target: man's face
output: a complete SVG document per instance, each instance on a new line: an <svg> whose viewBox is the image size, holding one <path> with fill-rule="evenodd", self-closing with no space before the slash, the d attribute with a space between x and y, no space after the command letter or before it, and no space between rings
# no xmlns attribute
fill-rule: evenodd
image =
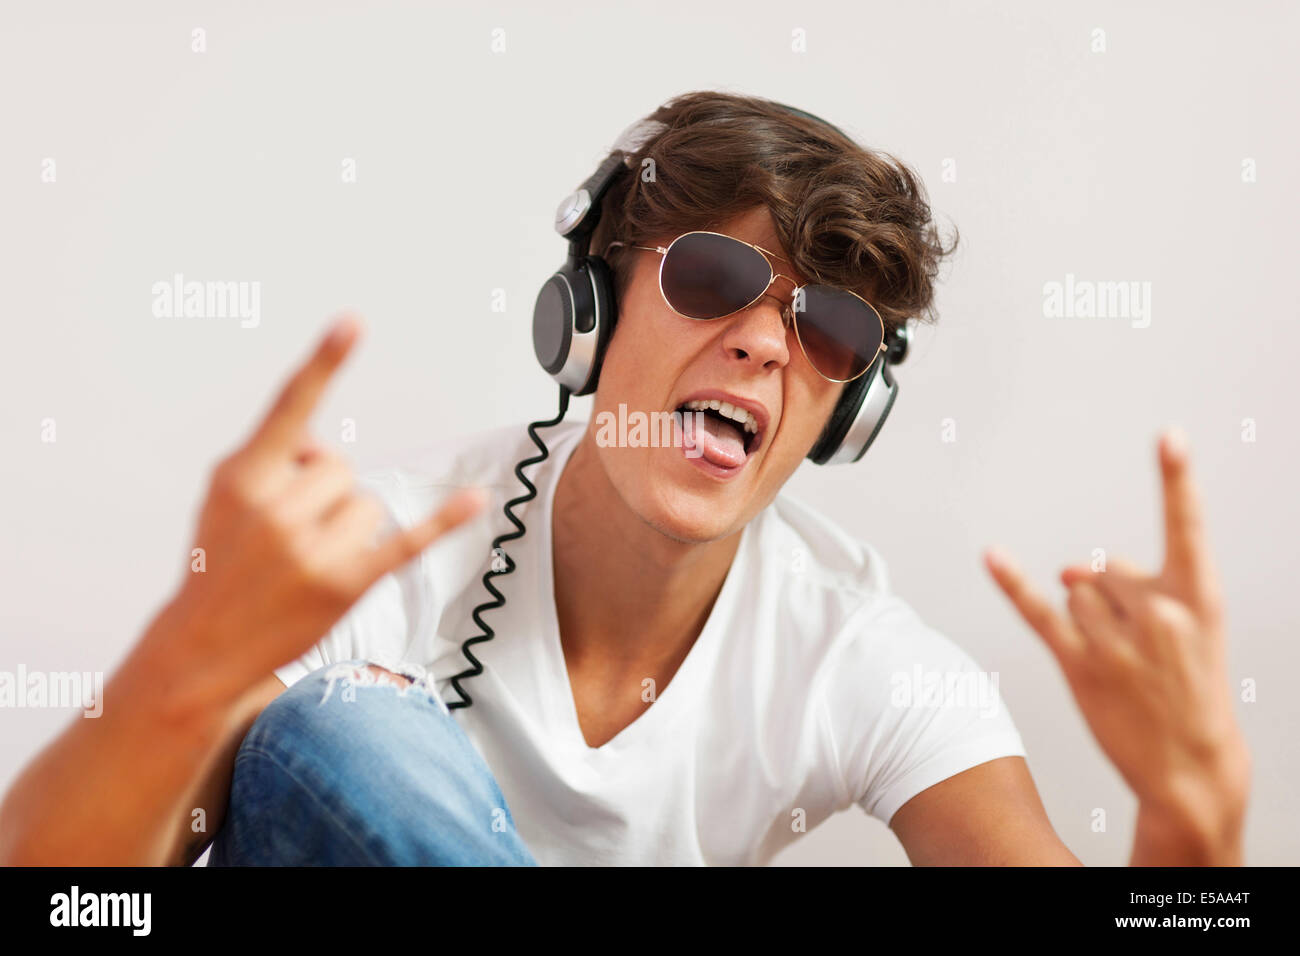
<svg viewBox="0 0 1300 956"><path fill-rule="evenodd" d="M658 270L663 257L652 252L631 250L625 260L632 272L595 392L591 429L586 440L595 440L602 411L617 419L621 402L629 415L672 412L692 398L729 395L753 404L762 429L753 439L740 430L739 439L745 445L743 464L731 469L711 467L696 447L609 447L595 441L597 456L616 491L631 510L662 533L681 542L706 542L726 537L741 529L770 502L813 446L845 386L822 378L806 361L793 329L786 327L781 311L791 300L794 284L779 277L759 300L741 312L708 322L686 318L670 310L658 288ZM785 256L767 208L758 206L717 230ZM802 284L806 279L786 259L774 259L775 271ZM710 424L726 447L737 448L737 439L723 426ZM666 246L675 236L641 244Z"/></svg>

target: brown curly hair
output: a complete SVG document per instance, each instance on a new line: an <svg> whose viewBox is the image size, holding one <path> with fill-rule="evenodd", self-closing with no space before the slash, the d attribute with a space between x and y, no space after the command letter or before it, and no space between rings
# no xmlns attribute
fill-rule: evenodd
<svg viewBox="0 0 1300 956"><path fill-rule="evenodd" d="M600 255L614 239L638 245L696 229L716 230L736 215L762 204L770 211L783 246L801 272L821 283L854 291L876 306L890 332L909 319L934 321L935 282L942 259L955 251L957 234L946 248L932 218L924 187L916 173L889 154L866 148L820 123L794 114L768 99L711 91L696 91L675 97L646 117L666 126L628 156L633 175L622 176L605 196L590 250ZM618 296L624 292L632 270L620 267L628 250L620 246L608 251ZM646 158L653 159L653 182L640 175Z"/></svg>

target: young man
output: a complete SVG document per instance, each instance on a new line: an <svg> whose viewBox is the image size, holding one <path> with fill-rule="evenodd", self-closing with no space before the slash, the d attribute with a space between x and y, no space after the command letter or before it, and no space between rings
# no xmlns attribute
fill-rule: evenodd
<svg viewBox="0 0 1300 956"><path fill-rule="evenodd" d="M195 540L207 553L207 572L188 578L109 685L103 718L74 725L24 772L0 809L0 859L11 863L189 863L223 820L213 864L384 863L756 864L853 803L890 825L915 863L1077 864L1051 828L1028 772L1016 727L997 697L898 698L900 675L980 676L973 660L892 594L881 555L780 491L822 433L846 385L797 300L809 284L854 292L890 330L929 311L940 245L919 187L905 167L759 99L701 92L677 98L653 114L663 130L626 158L634 171L653 158L654 176L629 176L607 198L593 247L612 255L619 317L602 359L592 419L543 431L550 455L530 471L538 494L515 511L529 531L493 556L488 542L510 527L500 508L520 491L512 467L536 449L517 427L451 443L358 489L346 465L305 433L312 407L359 334L355 320L340 321L290 383L249 442L217 467ZM993 576L1057 657L1090 726L1141 802L1133 863L1239 863L1250 766L1228 693L1220 606L1184 455L1168 439L1160 449L1166 496L1167 564L1153 577L1115 560L1104 574L1067 568L1070 617L1058 616L1012 567L989 558ZM659 276L673 239L701 229L763 253L770 282L749 304L725 316L689 318ZM715 399L720 408L690 428L703 456L677 445L610 444L598 430L603 413L691 411ZM482 673L458 683L474 700L464 708L449 680L467 669L462 651L493 560L513 567L495 580L506 602L484 613L495 638L473 645ZM716 262L695 278L706 291L739 279ZM199 808L209 829L194 833Z"/></svg>

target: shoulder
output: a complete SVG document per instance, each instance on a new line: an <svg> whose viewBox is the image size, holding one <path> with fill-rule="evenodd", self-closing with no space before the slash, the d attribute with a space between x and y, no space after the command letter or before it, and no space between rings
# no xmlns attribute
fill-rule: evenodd
<svg viewBox="0 0 1300 956"><path fill-rule="evenodd" d="M925 703L947 708L957 696L986 714L1000 709L996 674L983 670L973 655L957 641L929 624L908 601L894 591L886 562L876 547L855 537L803 503L784 496L763 528L770 560L785 551L786 570L775 586L779 592L777 618L787 623L779 640L795 640L805 653L805 677L811 693L844 750L879 736L895 737L901 724L912 724L911 733L937 716ZM951 726L969 717L964 706L934 722Z"/></svg>
<svg viewBox="0 0 1300 956"><path fill-rule="evenodd" d="M822 633L799 631L800 640L812 643L820 652L811 668L809 695L814 702L843 800L855 802L885 822L910 796L948 776L995 757L1025 754L1019 734L1002 700L997 672L982 669L970 652L925 621L909 603L893 591L884 560L875 547L854 537L805 505L785 499L768 522L770 538L783 546L806 549L805 574L792 574L782 600L797 606L785 618L825 629Z"/></svg>
<svg viewBox="0 0 1300 956"><path fill-rule="evenodd" d="M792 562L828 587L862 591L865 595L888 586L886 569L880 556L870 544L852 535L824 514L784 491L775 499L767 510L764 532L768 539L764 545L769 548L790 547L794 555Z"/></svg>
<svg viewBox="0 0 1300 956"><path fill-rule="evenodd" d="M776 617L784 622L782 641L795 641L810 660L823 661L853 633L860 632L863 624L890 596L890 579L885 560L876 548L845 530L824 514L784 492L760 516L756 533L762 591L767 593Z"/></svg>
<svg viewBox="0 0 1300 956"><path fill-rule="evenodd" d="M764 550L767 560L784 566L786 601L817 609L818 626L830 635L825 649L827 655L851 652L876 659L912 660L922 658L941 663L958 663L969 659L957 644L928 625L911 605L895 592L886 560L876 547L848 532L825 515L797 499L783 494L774 501L762 530Z"/></svg>

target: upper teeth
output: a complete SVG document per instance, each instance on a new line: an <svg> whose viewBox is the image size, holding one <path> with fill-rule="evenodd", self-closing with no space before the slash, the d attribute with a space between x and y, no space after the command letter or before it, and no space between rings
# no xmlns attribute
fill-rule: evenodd
<svg viewBox="0 0 1300 956"><path fill-rule="evenodd" d="M756 417L746 409L718 400L697 400L685 403L684 407L689 410L698 411L709 409L717 411L723 416L731 419L741 424L746 432L756 433L758 424Z"/></svg>

